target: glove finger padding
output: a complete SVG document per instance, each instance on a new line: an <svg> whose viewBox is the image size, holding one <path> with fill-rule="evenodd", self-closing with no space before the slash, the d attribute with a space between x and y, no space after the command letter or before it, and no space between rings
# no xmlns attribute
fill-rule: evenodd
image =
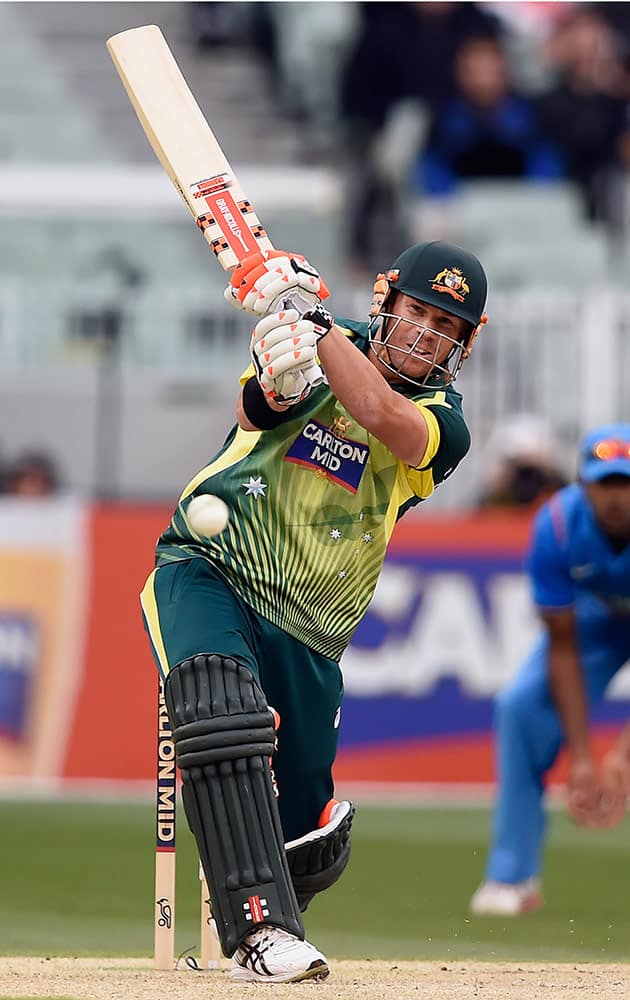
<svg viewBox="0 0 630 1000"><path fill-rule="evenodd" d="M280 402L297 402L304 398L310 381L304 377L304 372L317 366L317 336L312 322L300 320L295 309L263 318L255 327L251 340L250 351L257 373L258 380L265 393Z"/></svg>
<svg viewBox="0 0 630 1000"><path fill-rule="evenodd" d="M291 370L276 378L268 378L264 373L260 376L259 383L264 393L277 402L293 405L300 402L307 397L311 389L311 384L306 378L303 370Z"/></svg>
<svg viewBox="0 0 630 1000"><path fill-rule="evenodd" d="M286 274L267 273L256 282L255 287L240 299L244 309L257 315L263 315L276 310L277 306L281 306L286 302L290 302L292 293L298 290L305 309L314 308L320 300L317 291L304 286L299 280L290 281Z"/></svg>
<svg viewBox="0 0 630 1000"><path fill-rule="evenodd" d="M317 353L316 346L316 340L310 339L308 335L304 337L292 338L280 342L258 355L261 371L267 371L271 377L276 377L281 374L292 369L306 369L316 362Z"/></svg>
<svg viewBox="0 0 630 1000"><path fill-rule="evenodd" d="M252 352L256 354L261 367L271 364L281 356L294 352L296 362L292 367L303 367L302 363L298 358L299 353L303 351L310 353L311 360L315 357L318 338L313 326L307 321L298 321L298 322L276 327L258 339L253 335L251 346Z"/></svg>
<svg viewBox="0 0 630 1000"><path fill-rule="evenodd" d="M297 340L301 339L314 344L318 341L317 333L312 322L307 319L300 319L296 311L292 310L266 317L257 324L252 334L251 347L257 352L259 356L281 342L288 342L292 339Z"/></svg>
<svg viewBox="0 0 630 1000"><path fill-rule="evenodd" d="M321 306L315 310L300 317L296 310L287 310L264 318L257 323L253 331L250 348L259 355L270 347L283 340L289 340L293 338L303 338L309 342L317 343L328 333L334 322L332 315Z"/></svg>
<svg viewBox="0 0 630 1000"><path fill-rule="evenodd" d="M252 334L252 340L257 342L270 334L272 330L294 324L300 319L300 315L295 309L288 309L265 317L259 320L254 327Z"/></svg>
<svg viewBox="0 0 630 1000"><path fill-rule="evenodd" d="M315 306L331 294L316 270L303 256L279 251L265 252L247 256L234 270L229 284L225 291L225 297L232 305L257 315L266 315L275 311L293 297L299 299L304 311Z"/></svg>
<svg viewBox="0 0 630 1000"><path fill-rule="evenodd" d="M299 403L308 393L308 386L318 385L325 381L325 377L317 361L317 347L319 340L328 333L334 322L332 315L320 305L302 318L294 308L264 317L255 325L250 344L250 352L259 383L265 393L280 402ZM300 371L300 377L293 377L293 371Z"/></svg>
<svg viewBox="0 0 630 1000"><path fill-rule="evenodd" d="M280 402L298 402L307 395L311 384L305 377L305 372L316 367L316 347L296 344L294 338L289 341L282 341L258 359L260 368L258 377L259 383L265 393Z"/></svg>
<svg viewBox="0 0 630 1000"><path fill-rule="evenodd" d="M304 400L310 391L311 381L303 374L307 369L320 371L316 363L316 352L314 332L309 328L304 336L292 336L297 330L298 313L294 310L261 319L254 330L250 346L250 352L260 386L265 394L277 402L294 404Z"/></svg>
<svg viewBox="0 0 630 1000"><path fill-rule="evenodd" d="M330 819L324 825L298 839L285 844L288 864L299 905L300 911L304 912L315 894L332 886L340 877L348 863L351 849L350 833L355 811L354 805L350 801L333 802Z"/></svg>

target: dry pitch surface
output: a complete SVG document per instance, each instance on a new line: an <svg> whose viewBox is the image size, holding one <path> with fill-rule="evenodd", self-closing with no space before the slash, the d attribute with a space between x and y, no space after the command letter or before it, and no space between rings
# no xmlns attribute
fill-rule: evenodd
<svg viewBox="0 0 630 1000"><path fill-rule="evenodd" d="M573 1000L630 998L630 965L514 963L508 964L474 963L334 961L330 978L323 982L267 986L231 984L226 969L202 974L185 968L176 972L155 972L147 959L0 958L0 998L66 998L70 1000L153 1000L162 996L172 1000L212 1000L216 998L259 997L263 994L273 1000L299 1000L306 997L321 1000L466 1000L481 998L487 1000Z"/></svg>

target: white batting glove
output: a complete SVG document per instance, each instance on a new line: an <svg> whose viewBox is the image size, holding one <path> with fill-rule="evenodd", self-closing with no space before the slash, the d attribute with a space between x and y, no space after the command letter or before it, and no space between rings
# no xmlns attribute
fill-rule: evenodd
<svg viewBox="0 0 630 1000"><path fill-rule="evenodd" d="M302 256L281 251L263 251L248 256L234 269L230 282L224 293L226 300L232 305L259 316L264 316L288 308L295 308L301 313L307 312L330 295L329 290L314 267Z"/></svg>
<svg viewBox="0 0 630 1000"><path fill-rule="evenodd" d="M315 318L301 317L295 309L262 318L254 329L250 345L250 351L259 382L264 394L278 402L297 403L307 396L312 385L326 380L317 362L317 343L326 334L333 324L332 316L320 307L316 313L310 314Z"/></svg>

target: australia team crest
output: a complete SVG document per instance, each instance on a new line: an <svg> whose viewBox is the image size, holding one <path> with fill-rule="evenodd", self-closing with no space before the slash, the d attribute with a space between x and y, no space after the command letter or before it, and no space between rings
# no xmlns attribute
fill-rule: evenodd
<svg viewBox="0 0 630 1000"><path fill-rule="evenodd" d="M466 278L461 269L457 267L445 268L436 275L433 279L429 279L433 290L439 292L449 294L459 302L464 302L466 296L470 291L470 287Z"/></svg>

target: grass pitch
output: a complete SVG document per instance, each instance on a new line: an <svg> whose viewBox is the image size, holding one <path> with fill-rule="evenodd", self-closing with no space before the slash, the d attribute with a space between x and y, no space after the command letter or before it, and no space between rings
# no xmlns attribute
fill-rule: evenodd
<svg viewBox="0 0 630 1000"><path fill-rule="evenodd" d="M560 813L552 814L544 883L546 904L542 911L516 920L471 918L467 912L467 901L482 875L491 818L487 810L359 807L355 821L352 860L340 884L314 901L305 916L307 935L332 958L604 962L627 961L630 936L630 904L623 890L630 875L630 821L606 833L578 830ZM153 810L149 804L31 803L3 801L0 806L3 822L3 872L0 899L0 953L5 955L146 956L152 952L153 882ZM176 927L178 952L197 949L199 929L199 881L194 846L181 810L178 834Z"/></svg>

